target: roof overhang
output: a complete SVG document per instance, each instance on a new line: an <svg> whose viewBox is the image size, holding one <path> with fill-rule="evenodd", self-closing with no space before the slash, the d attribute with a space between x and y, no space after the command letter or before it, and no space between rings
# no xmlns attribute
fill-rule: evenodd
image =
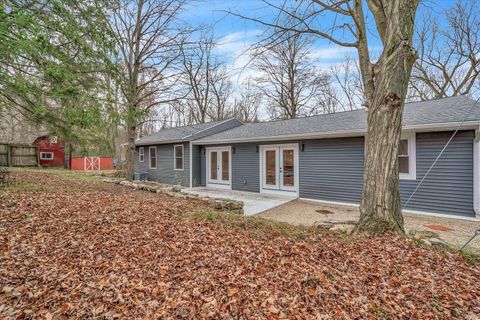
<svg viewBox="0 0 480 320"><path fill-rule="evenodd" d="M235 143L258 142L281 141L293 140L314 139L336 138L365 136L367 132L366 128L362 129L348 130L341 130L324 132L308 133L259 137L232 139L213 140L207 139L194 140L191 144L198 145L209 145ZM460 127L461 130L477 129L480 125L480 121L469 121L467 122L458 122L410 125L404 126L402 130L405 132L435 132L455 130Z"/></svg>

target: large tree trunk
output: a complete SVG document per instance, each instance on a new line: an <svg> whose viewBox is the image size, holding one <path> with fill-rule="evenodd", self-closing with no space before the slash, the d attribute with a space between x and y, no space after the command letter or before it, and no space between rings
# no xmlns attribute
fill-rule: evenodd
<svg viewBox="0 0 480 320"><path fill-rule="evenodd" d="M404 232L399 189L398 158L398 147L401 134L403 109L405 97L412 68L416 58L416 52L412 46L412 37L417 0L398 0L389 2L386 6L378 6L378 2L368 1L369 7L374 14L384 47L381 57L375 64L364 64L362 70L365 87L366 102L368 109L365 165L363 194L360 209L361 215L357 231L382 232L389 230ZM362 50L367 48L359 48L360 61L362 62Z"/></svg>
<svg viewBox="0 0 480 320"><path fill-rule="evenodd" d="M403 218L401 212L399 186L398 161L398 146L401 133L401 121L403 109L403 101L399 97L391 96L383 99L374 105L370 106L368 116L368 132L366 140L366 151L363 195L360 208L361 214L358 228L362 230L375 231L384 231L388 229L403 231Z"/></svg>
<svg viewBox="0 0 480 320"><path fill-rule="evenodd" d="M126 175L126 179L130 181L133 180L134 170L134 162L135 146L136 130L136 126L132 125L129 125L127 131L127 137L128 141L127 148L125 155L126 159L126 169L125 171Z"/></svg>

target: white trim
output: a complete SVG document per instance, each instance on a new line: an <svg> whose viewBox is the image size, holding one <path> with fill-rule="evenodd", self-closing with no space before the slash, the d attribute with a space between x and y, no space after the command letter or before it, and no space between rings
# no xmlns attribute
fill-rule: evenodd
<svg viewBox="0 0 480 320"><path fill-rule="evenodd" d="M138 157L139 162L144 162L145 151L144 148L146 147L141 146L143 147L139 147L139 153L138 151L139 159Z"/></svg>
<svg viewBox="0 0 480 320"><path fill-rule="evenodd" d="M470 217L451 215L439 213L435 213L422 211L403 209L402 211L403 213L429 216L445 218L462 220L473 221L480 221L480 218L476 217ZM352 207L359 208L359 203L341 202L332 201L313 199L300 197L299 200L302 200L315 202L329 204L349 206Z"/></svg>
<svg viewBox="0 0 480 320"><path fill-rule="evenodd" d="M193 144L198 145L206 145L239 142L261 142L285 140L312 139L331 138L336 138L358 136L365 136L367 132L366 128L362 129L344 130L322 132L324 133L309 133L297 134L281 135L269 137L259 137L231 139L209 140L205 137L206 141L202 139L193 141ZM461 130L469 130L477 128L480 124L480 121L468 121L463 123L459 122L439 123L434 124L416 125L410 125L402 127L402 131L406 132L410 131L421 132L435 132L455 130L461 123L462 125Z"/></svg>
<svg viewBox="0 0 480 320"><path fill-rule="evenodd" d="M207 188L219 189L226 190L224 189L231 190L231 184L224 184L211 182L207 182Z"/></svg>
<svg viewBox="0 0 480 320"><path fill-rule="evenodd" d="M473 192L474 209L477 218L480 218L480 141L475 140L474 138L473 145L473 183L474 181ZM477 131L480 131L480 130L477 129Z"/></svg>
<svg viewBox="0 0 480 320"><path fill-rule="evenodd" d="M299 153L300 149L298 143L293 143L291 144L282 144L260 145L259 148L259 170L260 172L259 177L260 193L277 194L282 195L299 196ZM290 190L282 189L280 185L280 175L278 178L278 189L272 189L264 186L264 175L263 171L264 165L264 150L271 148L278 148L279 152L281 148L294 148L294 187ZM277 162L276 166L279 167L279 161L277 158Z"/></svg>
<svg viewBox="0 0 480 320"><path fill-rule="evenodd" d="M149 169L157 169L158 155L158 151L156 146L150 146L149 149ZM155 149L155 167L152 167L151 164L152 164L151 157L151 150L154 149Z"/></svg>
<svg viewBox="0 0 480 320"><path fill-rule="evenodd" d="M173 146L174 148L174 171L184 171L184 164L185 166L184 159L184 145L182 144L178 144ZM176 161L177 159L176 154L176 147L181 147L182 149L182 168L180 169L176 168Z"/></svg>
<svg viewBox="0 0 480 320"><path fill-rule="evenodd" d="M330 201L326 200L322 200L310 198L299 197L299 200L301 200L317 202L321 203L339 205L350 206L354 207L359 208L359 204L348 202Z"/></svg>
<svg viewBox="0 0 480 320"><path fill-rule="evenodd" d="M54 160L54 152L40 152L40 156L39 154L40 160L44 160L49 161ZM51 158L42 158L42 154L43 155L45 154L51 154Z"/></svg>
<svg viewBox="0 0 480 320"><path fill-rule="evenodd" d="M193 186L193 179L192 172L193 174L192 163L193 163L192 158L192 143L190 140L189 145L189 187L192 188Z"/></svg>
<svg viewBox="0 0 480 320"><path fill-rule="evenodd" d="M476 217L471 217L459 216L444 214L440 213L436 213L421 211L405 209L401 211L404 213L419 215L432 216L437 217L454 219L472 221L480 221L480 219Z"/></svg>
<svg viewBox="0 0 480 320"><path fill-rule="evenodd" d="M221 147L209 147L205 148L206 156L206 187L212 187L226 189L231 189L232 185L232 146L223 146ZM225 151L229 151L229 181L224 183L218 181L214 181L210 180L210 172L211 168L210 159L210 152L214 151L217 152ZM217 155L217 164L219 159Z"/></svg>
<svg viewBox="0 0 480 320"><path fill-rule="evenodd" d="M400 180L416 180L416 133L414 132L409 132L411 133L406 133L402 134L401 139L404 140L406 139L408 142L408 148L409 168L409 173L407 174L403 173L399 173L399 176Z"/></svg>

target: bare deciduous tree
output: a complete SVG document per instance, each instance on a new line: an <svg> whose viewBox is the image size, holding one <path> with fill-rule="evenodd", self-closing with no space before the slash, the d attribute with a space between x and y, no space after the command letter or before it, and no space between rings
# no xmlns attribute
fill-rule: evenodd
<svg viewBox="0 0 480 320"><path fill-rule="evenodd" d="M314 67L309 56L311 45L311 41L304 35L293 32L286 32L272 44L270 40L278 34L278 30L273 29L273 34L267 36L265 41L260 42L253 54L254 64L260 75L255 80L258 87L266 97L266 102L271 119L287 119L316 114L321 112L315 99L322 89L329 86L329 78L327 73L323 72Z"/></svg>
<svg viewBox="0 0 480 320"><path fill-rule="evenodd" d="M279 5L264 0L267 4L277 10L280 16L286 16L292 22L286 25L281 23L282 19L277 16L268 22L263 18L258 19L237 14L236 15L288 33L309 33L328 40L335 45L357 48L358 57L364 91L365 105L368 109L365 165L363 194L360 209L361 213L359 222L356 227L357 231L378 231L395 230L403 232L403 219L400 202L398 163L398 147L401 133L403 109L411 71L417 55L412 43L415 17L419 0L324 0L283 1ZM372 61L366 34L372 30L367 30L365 2L372 16L379 37L383 45L383 50L378 59ZM337 17L333 20L321 18L328 11Z"/></svg>
<svg viewBox="0 0 480 320"><path fill-rule="evenodd" d="M241 86L239 96L236 100L235 98L234 109L234 114L237 119L245 123L252 122L259 122L259 114L258 112L262 104L262 96L261 92L257 90L255 86L252 84L251 80L248 80Z"/></svg>
<svg viewBox="0 0 480 320"><path fill-rule="evenodd" d="M189 108L189 112L195 123L204 123L210 120L219 120L224 119L231 115L231 111L229 106L228 101L232 88L228 72L223 62L213 52L216 45L212 35L202 35L199 40L182 46L182 54L183 74L184 84L188 93L186 95L186 103Z"/></svg>
<svg viewBox="0 0 480 320"><path fill-rule="evenodd" d="M440 25L437 18L426 18L416 31L416 44L419 54L419 58L415 64L412 73L409 95L409 100L425 100L444 97L473 94L473 90L480 90L474 86L480 74L480 15L480 5L478 1L472 0L460 0L445 12L447 25Z"/></svg>
<svg viewBox="0 0 480 320"><path fill-rule="evenodd" d="M118 0L112 4L111 12L110 27L115 35L115 40L119 54L118 63L122 71L119 80L125 107L123 114L127 129L128 147L126 154L126 172L128 180L133 178L133 157L135 149L135 140L139 123L152 108L169 103L179 98L174 88L178 80L178 74L173 70L180 53L179 44L185 38L186 30L179 28L177 18L186 0L169 0L165 1L153 0L138 0L134 1Z"/></svg>
<svg viewBox="0 0 480 320"><path fill-rule="evenodd" d="M362 83L361 74L358 63L350 57L346 57L344 61L341 65L336 65L331 68L331 76L339 92L337 95L338 103L342 110L352 110L360 108L364 106L364 93Z"/></svg>

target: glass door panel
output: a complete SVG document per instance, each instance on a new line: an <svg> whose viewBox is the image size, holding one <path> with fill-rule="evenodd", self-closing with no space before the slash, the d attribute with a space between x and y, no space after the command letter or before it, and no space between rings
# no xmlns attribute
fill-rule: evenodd
<svg viewBox="0 0 480 320"><path fill-rule="evenodd" d="M281 178L282 176L282 182L281 186L284 187L294 187L295 183L294 156L294 150L292 149L282 149L282 162L280 170Z"/></svg>
<svg viewBox="0 0 480 320"><path fill-rule="evenodd" d="M222 158L221 165L221 172L222 180L225 181L229 181L230 179L229 175L230 173L230 162L229 151L222 151L221 154L221 160Z"/></svg>
<svg viewBox="0 0 480 320"><path fill-rule="evenodd" d="M276 151L274 150L266 150L265 155L265 170L266 184L275 186L277 183L277 178Z"/></svg>
<svg viewBox="0 0 480 320"><path fill-rule="evenodd" d="M217 153L216 151L212 151L211 153L210 151L210 179L213 180L217 180L218 175L217 172L217 161L218 161L217 157Z"/></svg>

